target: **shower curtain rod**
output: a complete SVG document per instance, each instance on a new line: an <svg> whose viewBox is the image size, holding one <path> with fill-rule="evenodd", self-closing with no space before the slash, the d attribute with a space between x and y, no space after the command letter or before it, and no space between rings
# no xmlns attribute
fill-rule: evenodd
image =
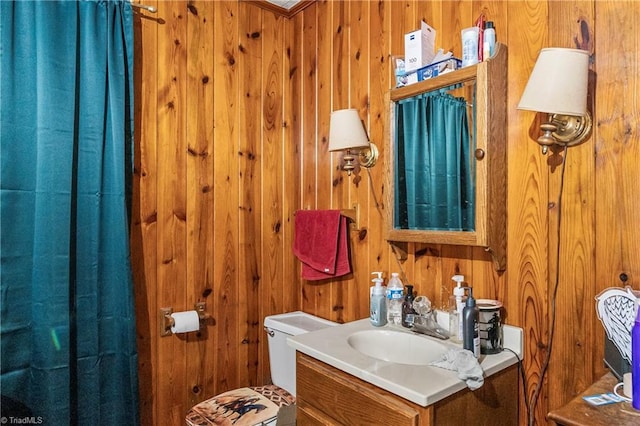
<svg viewBox="0 0 640 426"><path fill-rule="evenodd" d="M145 4L134 3L133 0L129 0L133 8L134 7L135 7L147 10L148 11L151 13L156 13L157 11L156 7L152 6L144 5Z"/></svg>

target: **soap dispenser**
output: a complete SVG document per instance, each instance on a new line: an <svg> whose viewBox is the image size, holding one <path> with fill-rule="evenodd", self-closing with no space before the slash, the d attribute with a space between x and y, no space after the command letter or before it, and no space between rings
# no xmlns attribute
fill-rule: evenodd
<svg viewBox="0 0 640 426"><path fill-rule="evenodd" d="M480 355L479 321L479 309L473 296L471 287L467 287L469 294L466 301L466 305L463 310L462 320L463 326L463 348L471 351L477 359Z"/></svg>
<svg viewBox="0 0 640 426"><path fill-rule="evenodd" d="M373 272L372 275L378 275L372 281L375 285L370 288L370 321L373 326L379 327L384 326L387 322L387 303L385 294L386 290L383 285L382 272Z"/></svg>
<svg viewBox="0 0 640 426"><path fill-rule="evenodd" d="M466 300L465 289L462 285L464 281L464 275L454 275L452 279L456 284L449 302L449 332L451 341L458 343L462 342L463 332L462 315Z"/></svg>

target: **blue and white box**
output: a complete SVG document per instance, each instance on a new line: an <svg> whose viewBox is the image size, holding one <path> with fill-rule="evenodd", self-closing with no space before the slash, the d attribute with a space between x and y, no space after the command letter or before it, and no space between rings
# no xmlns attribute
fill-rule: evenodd
<svg viewBox="0 0 640 426"><path fill-rule="evenodd" d="M398 73L396 70L396 87L400 87L409 85L453 71L460 69L462 63L460 59L453 57L431 64L414 71L407 73Z"/></svg>
<svg viewBox="0 0 640 426"><path fill-rule="evenodd" d="M462 61L457 58L452 57L447 59L431 64L418 70L418 81L421 81L438 76L445 73L456 70L462 67Z"/></svg>

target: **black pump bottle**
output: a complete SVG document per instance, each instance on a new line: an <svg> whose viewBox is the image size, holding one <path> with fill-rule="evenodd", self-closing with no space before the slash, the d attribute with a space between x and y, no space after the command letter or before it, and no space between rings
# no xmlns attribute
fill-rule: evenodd
<svg viewBox="0 0 640 426"><path fill-rule="evenodd" d="M463 348L471 351L477 359L480 355L479 321L479 311L472 293L472 288L468 287L469 294L466 303L466 305L463 310Z"/></svg>
<svg viewBox="0 0 640 426"><path fill-rule="evenodd" d="M415 300L415 296L413 293L413 285L406 285L407 293L404 299L402 306L402 318L401 322L402 326L409 328L413 327L414 320L414 316L416 313L413 307L413 301Z"/></svg>

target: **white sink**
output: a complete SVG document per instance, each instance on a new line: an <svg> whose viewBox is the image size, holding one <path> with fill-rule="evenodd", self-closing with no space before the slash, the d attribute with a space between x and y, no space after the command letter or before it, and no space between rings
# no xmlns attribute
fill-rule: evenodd
<svg viewBox="0 0 640 426"><path fill-rule="evenodd" d="M365 330L355 332L348 336L347 341L352 348L363 354L376 359L400 364L415 365L428 365L433 361L440 359L442 354L447 351L447 347L441 343L426 337L399 331L389 330Z"/></svg>
<svg viewBox="0 0 640 426"><path fill-rule="evenodd" d="M399 326L386 325L382 327L373 327L367 318L287 338L288 344L296 350L363 380L424 407L431 405L467 387L465 382L459 379L455 371L428 365L433 360L438 358L445 350L462 348L460 344L414 333ZM518 362L516 356L508 350L498 354L481 356L479 361L486 377ZM504 345L521 356L522 352L523 329L504 325ZM443 318L440 324L448 324L448 318Z"/></svg>

